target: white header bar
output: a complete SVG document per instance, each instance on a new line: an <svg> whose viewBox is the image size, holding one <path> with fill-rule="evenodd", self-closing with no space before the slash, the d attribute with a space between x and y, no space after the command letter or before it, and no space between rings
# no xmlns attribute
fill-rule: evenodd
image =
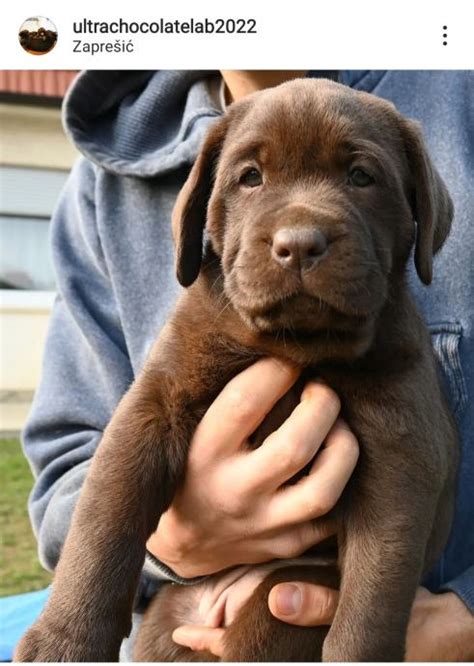
<svg viewBox="0 0 474 666"><path fill-rule="evenodd" d="M20 3L4 0L2 7L2 38L0 42L0 66L4 69L218 69L472 69L474 64L472 3L467 0L356 0L342 0L330 2L299 0L278 3L265 0L241 0L230 2L172 0L153 2L142 0L112 3L84 0L69 3L64 0L27 0ZM20 46L19 31L25 20L39 15L50 19L57 28L57 44L48 54L34 56Z"/></svg>

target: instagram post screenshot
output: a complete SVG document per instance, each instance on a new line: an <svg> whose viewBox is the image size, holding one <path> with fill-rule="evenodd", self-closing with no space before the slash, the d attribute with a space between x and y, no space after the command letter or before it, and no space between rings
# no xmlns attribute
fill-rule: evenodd
<svg viewBox="0 0 474 666"><path fill-rule="evenodd" d="M0 656L2 662L433 662L474 663L474 60L472 20L468 3L454 0L335 3L193 2L111 4L47 1L4 4L0 61Z"/></svg>

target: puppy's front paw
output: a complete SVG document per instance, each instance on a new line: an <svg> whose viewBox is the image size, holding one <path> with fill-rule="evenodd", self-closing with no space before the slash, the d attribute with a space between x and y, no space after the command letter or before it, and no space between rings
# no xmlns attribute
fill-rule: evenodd
<svg viewBox="0 0 474 666"><path fill-rule="evenodd" d="M343 638L341 634L331 633L331 629L323 645L322 662L337 662L341 663L354 662L385 662L389 661L404 662L404 653L403 642L394 640L393 637L387 637L385 641L379 636L379 641L375 635L370 635L363 640L359 636L355 639L352 635L347 635Z"/></svg>
<svg viewBox="0 0 474 666"><path fill-rule="evenodd" d="M47 662L62 661L60 651L60 641L52 634L41 629L40 624L35 624L21 639L16 647L13 657L13 661L18 662Z"/></svg>
<svg viewBox="0 0 474 666"><path fill-rule="evenodd" d="M22 638L16 648L14 655L14 661L19 662L83 662L106 661L118 661L120 640L109 640L102 630L98 629L91 631L86 635L75 627L70 628L65 625L57 626L40 618Z"/></svg>

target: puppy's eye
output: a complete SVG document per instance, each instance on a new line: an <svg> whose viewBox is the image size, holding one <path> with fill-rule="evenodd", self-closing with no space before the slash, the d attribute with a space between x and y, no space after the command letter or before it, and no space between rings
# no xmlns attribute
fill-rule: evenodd
<svg viewBox="0 0 474 666"><path fill-rule="evenodd" d="M351 170L349 174L349 180L351 184L357 187L367 187L375 182L373 178L362 169L357 167Z"/></svg>
<svg viewBox="0 0 474 666"><path fill-rule="evenodd" d="M242 175L239 180L239 183L247 187L257 187L263 183L262 174L255 168L248 168Z"/></svg>

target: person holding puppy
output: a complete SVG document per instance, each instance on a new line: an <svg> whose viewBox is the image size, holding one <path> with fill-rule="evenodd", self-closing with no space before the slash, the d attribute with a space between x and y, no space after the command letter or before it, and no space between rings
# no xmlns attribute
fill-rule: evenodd
<svg viewBox="0 0 474 666"><path fill-rule="evenodd" d="M233 100L305 72L228 72L221 74L174 72L86 72L79 77L66 102L65 118L70 134L85 156L75 167L53 220L53 244L59 291L46 348L43 377L24 436L25 448L38 478L29 503L44 565L54 569L90 460L113 410L140 368L148 350L177 295L169 218L174 199L195 157L207 127ZM242 451L249 423L258 424L265 414L265 404L290 387L297 377L273 359L264 359L235 378L213 404L195 433L185 483L147 545L150 554L142 578L143 596L151 595L160 576L185 584L215 571L299 554L332 534L330 513L357 463L358 447L355 438L338 418L339 400L328 388L312 382L305 389L300 415L291 434L292 445L304 440L322 460L312 478L313 494L283 508L285 528L276 529L258 509L273 502L278 490L270 469L254 469L251 452ZM433 157L450 156L441 171L455 199L458 224L437 267L438 281L425 293L412 282L433 334L463 436L463 463L460 476L458 509L451 538L442 559L418 593L408 634L407 659L469 659L474 599L474 573L468 527L473 520L467 469L474 469L471 416L466 408L466 387L472 380L472 313L465 305L473 300L468 288L453 280L450 258L454 256L467 279L469 243L468 213L473 203L468 184L468 157L474 149L463 114L466 102L459 92L458 105L431 107L429 100L450 84L454 93L468 87L470 73L376 72L330 73L351 86L393 99L402 112L422 120ZM297 583L274 587L268 600L272 613L286 622L302 624L330 623L337 605L337 592ZM226 627L182 628L175 632L175 640L198 650L206 647L218 654ZM256 585L244 572L237 585L229 587L229 621ZM235 410L241 417L225 441L219 440L221 426ZM234 476L236 455L240 462L238 479ZM450 127L449 143L443 129ZM295 473L289 465L288 480Z"/></svg>

